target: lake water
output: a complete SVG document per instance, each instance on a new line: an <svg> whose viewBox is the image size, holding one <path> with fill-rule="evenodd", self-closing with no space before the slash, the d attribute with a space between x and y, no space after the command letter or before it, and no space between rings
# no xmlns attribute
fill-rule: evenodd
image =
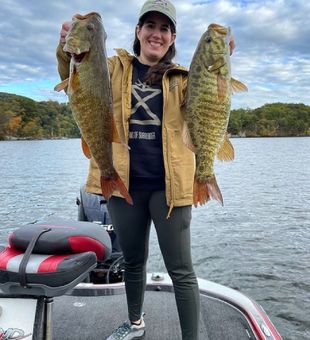
<svg viewBox="0 0 310 340"><path fill-rule="evenodd" d="M255 299L267 312L285 340L310 340L310 138L254 138L252 139L233 139L236 155L235 161L230 163L216 163L216 174L224 199L224 207L213 201L204 206L193 210L192 229L192 249L194 265L198 276L239 290ZM79 139L71 140L37 141L16 141L0 142L0 242L5 243L9 232L17 227L26 223L52 216L77 219L75 201L80 185L84 182L87 172L88 163L81 153ZM152 231L150 245L149 271L163 271L164 267L154 231Z"/></svg>

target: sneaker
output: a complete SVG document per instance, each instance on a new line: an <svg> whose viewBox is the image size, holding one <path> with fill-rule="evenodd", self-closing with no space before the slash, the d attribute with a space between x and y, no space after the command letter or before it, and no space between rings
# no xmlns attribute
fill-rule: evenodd
<svg viewBox="0 0 310 340"><path fill-rule="evenodd" d="M115 330L107 339L108 340L124 340L141 339L144 337L145 331L145 325L143 317L141 319L141 323L140 325L130 324L126 322L124 323Z"/></svg>

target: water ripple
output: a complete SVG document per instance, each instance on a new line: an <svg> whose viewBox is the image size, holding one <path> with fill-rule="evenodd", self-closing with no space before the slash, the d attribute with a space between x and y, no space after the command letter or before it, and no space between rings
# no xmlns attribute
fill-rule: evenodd
<svg viewBox="0 0 310 340"><path fill-rule="evenodd" d="M192 248L193 260L198 276L232 287L252 297L263 306L285 340L310 340L310 328L310 188L309 172L310 156L310 138L251 138L251 139L233 139L236 155L235 161L230 163L216 163L216 174L224 199L224 209L216 202L209 202L206 206L193 209L192 230ZM81 153L79 140L65 140L61 141L42 141L0 142L0 157L1 161L0 174L0 241L5 244L9 232L23 224L53 216L76 219L77 215L75 199L87 173L88 163ZM165 267L161 257L155 233L152 229L150 240L150 251L148 267L149 271L163 271Z"/></svg>

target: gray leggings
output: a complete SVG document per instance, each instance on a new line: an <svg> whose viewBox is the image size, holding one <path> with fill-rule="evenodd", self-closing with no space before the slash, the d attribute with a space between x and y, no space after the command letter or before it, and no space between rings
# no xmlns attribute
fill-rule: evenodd
<svg viewBox="0 0 310 340"><path fill-rule="evenodd" d="M151 220L154 222L160 247L167 270L172 280L173 284L182 333L182 340L198 340L199 312L200 308L198 282L192 266L190 242L190 232L191 206L175 207L172 211L170 218L166 219L169 209L167 205L164 191L135 191L130 193L133 199L134 205L129 205L124 199L113 196L108 203L108 209L125 258L125 283L129 317L130 322L139 320L141 316L146 282L146 263L148 255L148 248Z"/></svg>

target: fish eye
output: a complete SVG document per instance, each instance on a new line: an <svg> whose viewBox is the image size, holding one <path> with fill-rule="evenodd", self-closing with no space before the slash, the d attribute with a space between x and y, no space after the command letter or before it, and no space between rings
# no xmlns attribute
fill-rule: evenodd
<svg viewBox="0 0 310 340"><path fill-rule="evenodd" d="M94 29L94 25L92 23L88 23L90 24L86 24L88 25L86 26L89 31L93 31Z"/></svg>

